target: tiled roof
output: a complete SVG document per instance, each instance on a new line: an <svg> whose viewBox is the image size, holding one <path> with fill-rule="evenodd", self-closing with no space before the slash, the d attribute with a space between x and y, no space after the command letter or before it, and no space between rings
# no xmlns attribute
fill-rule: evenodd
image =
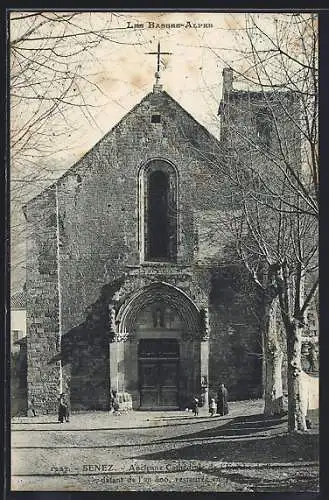
<svg viewBox="0 0 329 500"><path fill-rule="evenodd" d="M24 291L21 291L17 292L11 296L11 310L25 310L26 308L26 292Z"/></svg>

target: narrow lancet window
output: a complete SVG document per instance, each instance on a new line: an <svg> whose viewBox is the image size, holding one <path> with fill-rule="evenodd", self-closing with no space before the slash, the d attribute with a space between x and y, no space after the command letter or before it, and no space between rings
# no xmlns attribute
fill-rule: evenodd
<svg viewBox="0 0 329 500"><path fill-rule="evenodd" d="M149 190L148 195L149 199L148 208L148 231L149 235L148 256L149 260L165 259L169 259L169 230L168 207L168 192L169 182L168 175L161 171L155 171L150 174L149 179Z"/></svg>
<svg viewBox="0 0 329 500"><path fill-rule="evenodd" d="M176 172L170 164L161 160L151 160L142 172L142 191L144 199L144 203L142 209L142 229L143 255L142 259L148 261L175 261L177 252L177 181Z"/></svg>

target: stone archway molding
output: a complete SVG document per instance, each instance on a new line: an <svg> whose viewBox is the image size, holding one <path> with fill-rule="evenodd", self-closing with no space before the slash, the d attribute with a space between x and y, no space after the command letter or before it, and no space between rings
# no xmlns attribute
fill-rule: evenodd
<svg viewBox="0 0 329 500"><path fill-rule="evenodd" d="M153 303L158 300L163 302L175 310L181 319L184 326L184 336L196 339L200 338L202 330L202 324L200 310L191 298L183 291L174 285L162 281L152 283L142 287L130 294L119 309L115 319L118 326L118 335L133 334L134 328L138 314L147 305Z"/></svg>

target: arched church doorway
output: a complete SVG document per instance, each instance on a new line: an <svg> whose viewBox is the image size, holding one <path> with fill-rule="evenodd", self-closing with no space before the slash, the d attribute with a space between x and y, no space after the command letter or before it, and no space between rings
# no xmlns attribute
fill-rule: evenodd
<svg viewBox="0 0 329 500"><path fill-rule="evenodd" d="M144 287L129 295L120 308L116 318L119 329L116 342L111 344L110 370L112 386L131 394L134 409L171 409L184 408L194 394L199 394L202 376L207 376L207 369L202 369L202 355L207 367L208 360L203 348L202 329L200 313L193 301L182 291L173 285L157 282Z"/></svg>

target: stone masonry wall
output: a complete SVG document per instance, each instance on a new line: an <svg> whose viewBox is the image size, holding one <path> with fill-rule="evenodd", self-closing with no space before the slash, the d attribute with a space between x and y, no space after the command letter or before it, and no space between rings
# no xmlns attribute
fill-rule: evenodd
<svg viewBox="0 0 329 500"><path fill-rule="evenodd" d="M45 191L28 205L26 214L28 227L27 254L27 366L28 406L32 404L38 413L56 412L59 387L59 369L58 362L53 362L52 358L57 354L59 347L59 340L57 270L56 247L57 243L56 236L56 208L55 189L51 188Z"/></svg>
<svg viewBox="0 0 329 500"><path fill-rule="evenodd" d="M221 105L221 143L232 155L233 161L241 169L246 167L246 173L250 169L254 172L258 172L265 186L270 186L275 193L281 193L282 185L286 183L283 173L288 163L295 168L301 167L301 136L298 124L300 113L300 105L297 98L291 93L285 92L274 92L270 93L253 92L249 93L237 90L225 95ZM258 125L258 115L267 115L265 122L268 123L268 134L262 135L263 128ZM285 197L293 194L285 187Z"/></svg>
<svg viewBox="0 0 329 500"><path fill-rule="evenodd" d="M225 383L229 391L230 399L244 399L262 397L262 364L261 360L262 346L261 332L259 326L260 306L255 288L246 271L237 265L230 265L218 269L213 273L210 307L210 324L211 330L210 343L209 377L210 383L209 392L215 394L221 382Z"/></svg>

